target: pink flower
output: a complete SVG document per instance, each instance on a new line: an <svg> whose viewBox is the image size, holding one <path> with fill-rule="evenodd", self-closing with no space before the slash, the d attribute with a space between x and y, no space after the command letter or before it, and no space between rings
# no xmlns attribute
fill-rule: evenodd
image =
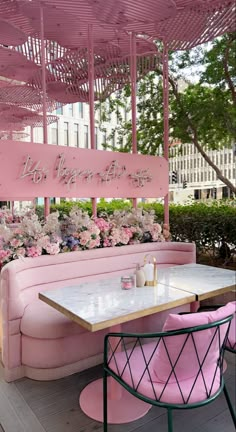
<svg viewBox="0 0 236 432"><path fill-rule="evenodd" d="M105 238L103 241L103 247L111 247L112 246L111 242L109 238Z"/></svg>
<svg viewBox="0 0 236 432"><path fill-rule="evenodd" d="M8 260L8 259L11 255L11 251L8 249L6 250L0 250L0 262L4 262Z"/></svg>
<svg viewBox="0 0 236 432"><path fill-rule="evenodd" d="M82 233L81 231L79 238L80 236L80 244L84 246L90 241L91 237L91 235L89 231L83 231Z"/></svg>
<svg viewBox="0 0 236 432"><path fill-rule="evenodd" d="M19 239L15 238L13 238L12 240L11 238L10 244L12 247L17 248L23 245L23 241Z"/></svg>
<svg viewBox="0 0 236 432"><path fill-rule="evenodd" d="M127 236L129 236L130 239L133 235L133 233L131 229L126 227L122 229L124 230L124 231Z"/></svg>
<svg viewBox="0 0 236 432"><path fill-rule="evenodd" d="M21 256L25 256L26 252L25 248L21 247L17 249L15 253L17 257Z"/></svg>
<svg viewBox="0 0 236 432"><path fill-rule="evenodd" d="M14 231L14 234L21 235L23 235L23 233L21 229L20 228L16 228Z"/></svg>
<svg viewBox="0 0 236 432"><path fill-rule="evenodd" d="M162 229L160 224L156 223L155 222L152 226L151 231L159 233L161 233Z"/></svg>
<svg viewBox="0 0 236 432"><path fill-rule="evenodd" d="M41 255L42 253L42 248L38 246L34 246L30 247L27 247L26 251L26 255L29 257L36 257Z"/></svg>
<svg viewBox="0 0 236 432"><path fill-rule="evenodd" d="M97 239L93 240L92 239L89 243L88 248L91 249L96 248L98 245ZM100 241L99 242L100 244Z"/></svg>
<svg viewBox="0 0 236 432"><path fill-rule="evenodd" d="M108 222L103 218L95 218L95 223L101 232L108 231L109 231L110 226Z"/></svg>
<svg viewBox="0 0 236 432"><path fill-rule="evenodd" d="M40 238L39 239L37 243L38 243L38 246L44 249L46 249L48 245L49 243L50 245L50 239L48 235L46 235Z"/></svg>
<svg viewBox="0 0 236 432"><path fill-rule="evenodd" d="M60 248L59 243L49 243L45 249L47 253L51 255L55 255L59 253L60 252Z"/></svg>

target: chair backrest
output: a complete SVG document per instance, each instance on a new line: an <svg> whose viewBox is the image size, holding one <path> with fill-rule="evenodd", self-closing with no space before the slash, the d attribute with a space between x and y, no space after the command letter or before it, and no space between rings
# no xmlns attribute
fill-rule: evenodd
<svg viewBox="0 0 236 432"><path fill-rule="evenodd" d="M211 313L200 313L185 315L169 315L164 327L165 331L161 333L138 335L132 343L132 348L128 347L125 335L120 334L117 344L113 344L116 348L111 351L107 364L125 382L136 392L147 395L151 399L159 403L170 403L189 404L210 399L220 388L222 384L224 350L234 309L233 304L229 304ZM123 344L123 361L118 353L120 344ZM154 338L154 342L146 344L149 340Z"/></svg>
<svg viewBox="0 0 236 432"><path fill-rule="evenodd" d="M230 327L228 337L226 344L226 349L232 352L236 353L236 301L232 302L231 302L234 306L235 310L234 314Z"/></svg>
<svg viewBox="0 0 236 432"><path fill-rule="evenodd" d="M215 365L219 357L219 350L224 342L227 326L222 326L219 330L219 341L216 329L213 328L195 331L191 333L165 338L159 346L157 350L155 361L153 365L154 374L160 382L175 382L184 380L196 376L199 370L199 362L201 363L204 371L211 369L213 362ZM196 327L216 322L234 313L234 307L232 303L228 304L215 311L189 314L183 315L169 314L162 331L170 331Z"/></svg>

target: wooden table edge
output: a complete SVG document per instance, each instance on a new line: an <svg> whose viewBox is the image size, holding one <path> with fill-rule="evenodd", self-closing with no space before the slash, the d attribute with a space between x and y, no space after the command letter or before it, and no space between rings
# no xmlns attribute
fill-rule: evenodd
<svg viewBox="0 0 236 432"><path fill-rule="evenodd" d="M108 329L113 326L119 324L123 324L123 323L150 315L167 310L180 306L191 303L196 301L196 296L192 292L187 294L193 294L187 297L182 299L174 300L172 302L154 306L143 310L130 313L123 316L103 321L96 324L91 324L79 317L78 316L47 297L43 293L39 293L39 299L43 301L65 315L65 316L83 327L89 331L94 332L99 330Z"/></svg>

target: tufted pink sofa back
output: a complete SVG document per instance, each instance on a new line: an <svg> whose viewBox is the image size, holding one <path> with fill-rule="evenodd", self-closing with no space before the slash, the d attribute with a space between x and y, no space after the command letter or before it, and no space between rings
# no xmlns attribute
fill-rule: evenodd
<svg viewBox="0 0 236 432"><path fill-rule="evenodd" d="M5 266L2 271L2 288L1 297L8 298L8 302L9 312L8 319L15 319L23 316L23 311L27 304L36 299L40 291L51 289L67 285L76 284L89 279L105 278L111 274L116 275L123 274L127 272L133 272L135 268L135 263L143 263L144 257L148 252L156 258L159 267L191 263L196 261L195 252L195 244L167 242L165 243L150 243L92 250L73 252L51 256L47 255L34 258L27 258L13 261Z"/></svg>

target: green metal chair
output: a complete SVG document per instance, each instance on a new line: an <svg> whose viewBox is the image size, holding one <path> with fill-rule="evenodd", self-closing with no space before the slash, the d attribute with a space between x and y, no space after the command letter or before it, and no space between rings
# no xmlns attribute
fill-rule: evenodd
<svg viewBox="0 0 236 432"><path fill-rule="evenodd" d="M108 407L107 393L108 395L107 382L109 376L118 382L125 390L146 403L168 409L168 432L173 432L172 409L189 409L204 406L214 401L223 391L234 423L236 427L236 416L225 385L223 375L223 364L224 352L230 325L233 315L229 315L223 319L210 323L187 328L150 334L110 333L106 335L104 343L104 364L103 387L104 409L104 432L108 431L107 411Z"/></svg>
<svg viewBox="0 0 236 432"><path fill-rule="evenodd" d="M225 347L225 350L230 352L236 354L236 302L233 302L231 303L235 305L235 313L231 322L228 336ZM217 304L213 305L208 305L200 306L198 310L198 312L209 311L213 311L218 309L224 306L223 304Z"/></svg>

